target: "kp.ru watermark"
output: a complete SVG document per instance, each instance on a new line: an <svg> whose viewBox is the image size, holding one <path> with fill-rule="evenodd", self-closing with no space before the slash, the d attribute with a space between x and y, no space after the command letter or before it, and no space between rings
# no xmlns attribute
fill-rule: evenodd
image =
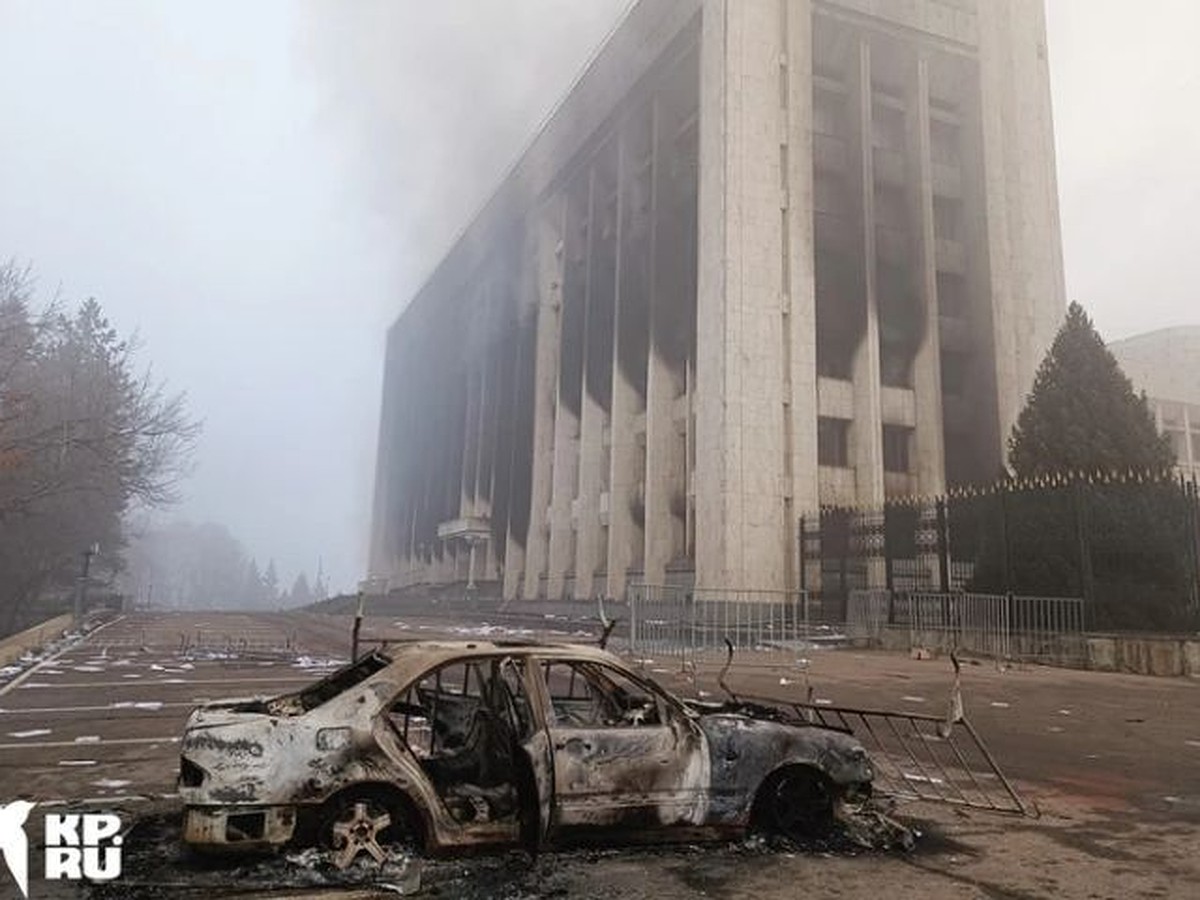
<svg viewBox="0 0 1200 900"><path fill-rule="evenodd" d="M59 880L104 882L119 878L122 866L122 851L121 820L117 815L100 813L51 813L44 816L43 874L47 881ZM25 825L34 804L27 801L19 800L0 807L0 849L12 878L24 897L29 898L30 855Z"/></svg>

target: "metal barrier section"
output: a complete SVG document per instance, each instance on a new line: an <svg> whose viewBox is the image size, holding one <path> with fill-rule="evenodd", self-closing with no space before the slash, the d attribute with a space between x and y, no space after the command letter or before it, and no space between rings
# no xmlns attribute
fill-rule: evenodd
<svg viewBox="0 0 1200 900"><path fill-rule="evenodd" d="M867 750L875 767L874 791L878 795L899 801L924 801L1037 818L1040 814L1035 805L1023 799L1013 785L1005 776L969 721L961 717L941 718L927 715L799 704L794 704L797 711L812 723L852 733Z"/></svg>
<svg viewBox="0 0 1200 900"><path fill-rule="evenodd" d="M957 649L998 659L1036 662L1041 659L1060 660L1085 656L1084 640L1085 604L1081 598L1055 598L963 593L894 592L880 591L853 591L849 599L847 631L853 638L874 643L881 642L886 630L907 631L910 647L929 647L948 651Z"/></svg>
<svg viewBox="0 0 1200 900"><path fill-rule="evenodd" d="M885 590L856 590L850 592L847 602L847 633L854 640L876 643L881 642L884 628L890 624L894 608L893 593Z"/></svg>
<svg viewBox="0 0 1200 900"><path fill-rule="evenodd" d="M280 632L273 629L259 629L237 634L232 634L198 628L195 632L180 632L179 649L181 653L214 657L263 658L289 657L301 652L294 632Z"/></svg>
<svg viewBox="0 0 1200 900"><path fill-rule="evenodd" d="M629 591L629 640L631 652L638 657L681 657L686 663L709 651L725 652L727 640L740 651L795 653L819 640L828 641L844 636L844 630L814 621L815 613L807 593L733 590L695 590L668 586L632 585Z"/></svg>

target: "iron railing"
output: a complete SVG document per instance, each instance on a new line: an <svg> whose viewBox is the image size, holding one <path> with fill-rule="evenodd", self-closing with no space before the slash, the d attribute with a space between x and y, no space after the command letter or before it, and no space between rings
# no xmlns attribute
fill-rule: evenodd
<svg viewBox="0 0 1200 900"><path fill-rule="evenodd" d="M686 659L709 650L725 651L726 640L737 650L795 652L816 641L835 639L844 635L839 622L837 628L825 621L824 608L805 592L701 589L638 584L629 589L629 648L637 657L660 656L679 656Z"/></svg>
<svg viewBox="0 0 1200 900"><path fill-rule="evenodd" d="M907 632L910 646L944 650L962 650L999 659L1036 661L1045 658L1061 659L1082 655L1086 608L1083 599L961 593L896 592L880 590L852 592L848 604L847 632L854 638L872 643L883 643L885 631Z"/></svg>

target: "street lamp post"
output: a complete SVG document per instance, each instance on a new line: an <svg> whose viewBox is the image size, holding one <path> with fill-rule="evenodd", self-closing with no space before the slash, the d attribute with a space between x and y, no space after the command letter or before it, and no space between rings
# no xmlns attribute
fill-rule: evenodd
<svg viewBox="0 0 1200 900"><path fill-rule="evenodd" d="M91 559L99 553L99 543L94 543L83 552L83 561L81 574L78 581L75 593L74 614L75 625L80 625L82 619L90 568Z"/></svg>

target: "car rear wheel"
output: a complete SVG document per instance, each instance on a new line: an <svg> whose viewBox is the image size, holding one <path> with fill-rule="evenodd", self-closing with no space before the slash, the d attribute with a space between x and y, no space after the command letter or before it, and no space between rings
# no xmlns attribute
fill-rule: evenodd
<svg viewBox="0 0 1200 900"><path fill-rule="evenodd" d="M755 820L759 826L770 832L793 838L811 837L827 830L833 820L834 794L832 785L824 774L813 769L797 766L776 773L764 785L756 799Z"/></svg>
<svg viewBox="0 0 1200 900"><path fill-rule="evenodd" d="M338 869L348 868L361 855L365 854L381 865L397 850L413 850L417 842L404 806L380 792L364 790L347 792L329 801L321 820L319 837L321 845L331 852L331 860Z"/></svg>

